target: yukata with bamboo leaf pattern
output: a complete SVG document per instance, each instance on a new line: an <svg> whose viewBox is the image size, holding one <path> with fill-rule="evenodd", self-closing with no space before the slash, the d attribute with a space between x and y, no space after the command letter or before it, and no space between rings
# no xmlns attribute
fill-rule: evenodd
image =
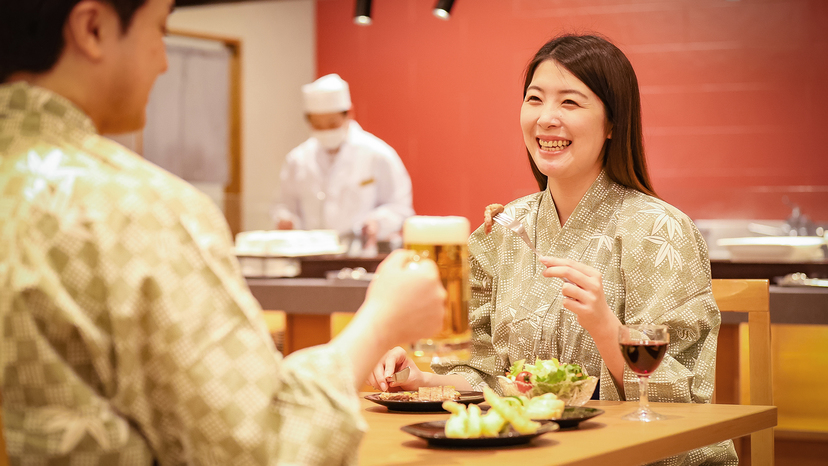
<svg viewBox="0 0 828 466"><path fill-rule="evenodd" d="M614 182L602 171L562 228L553 200L548 190L524 197L505 205L505 212L523 223L540 254L574 260L599 270L607 303L622 324L668 324L671 340L665 358L650 379L648 393L650 401L710 403L713 390L716 348L721 318L712 294L708 249L697 228L685 214L663 201ZM498 388L496 379L518 359L555 358L565 363L578 363L591 375L600 376L600 398L607 400L638 400L638 378L625 366L623 379L616 386L590 334L578 324L575 314L563 308L562 279L542 277L543 266L517 235L496 224L488 236L480 226L469 238L472 294L469 316L473 342L472 357L468 363L435 366L435 372L462 374L476 390L485 385ZM738 464L731 440L662 461L667 465Z"/></svg>

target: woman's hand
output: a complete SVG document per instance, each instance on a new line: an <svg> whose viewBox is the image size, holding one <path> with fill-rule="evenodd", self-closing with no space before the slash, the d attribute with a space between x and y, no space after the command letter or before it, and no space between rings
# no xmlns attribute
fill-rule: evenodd
<svg viewBox="0 0 828 466"><path fill-rule="evenodd" d="M545 256L539 260L548 268L542 272L544 276L563 279L562 294L565 299L563 303L564 308L576 314L579 324L593 335L593 338L609 325L617 328L620 323L607 304L602 283L602 277L599 271L589 266L571 260Z"/></svg>
<svg viewBox="0 0 828 466"><path fill-rule="evenodd" d="M590 333L605 364L616 383L623 384L624 361L618 345L618 329L621 325L620 321L607 304L602 283L602 277L599 271L591 267L575 261L545 256L539 260L548 268L543 271L543 276L560 278L565 281L562 287L563 307L576 315L579 324Z"/></svg>
<svg viewBox="0 0 828 466"><path fill-rule="evenodd" d="M415 390L425 384L424 375L402 347L395 347L385 354L369 376L367 382L371 386L378 390L387 391L391 388L399 388L403 390ZM405 382L400 383L394 382L387 381L394 373L406 368L407 366L410 371L409 375Z"/></svg>
<svg viewBox="0 0 828 466"><path fill-rule="evenodd" d="M484 215L484 226L485 234L489 234L491 231L493 223L493 217L504 210L503 206L499 204L490 204L485 208Z"/></svg>

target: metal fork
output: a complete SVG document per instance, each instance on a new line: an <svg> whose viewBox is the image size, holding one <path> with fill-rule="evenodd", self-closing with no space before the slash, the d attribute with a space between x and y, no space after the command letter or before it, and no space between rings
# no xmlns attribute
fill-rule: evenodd
<svg viewBox="0 0 828 466"><path fill-rule="evenodd" d="M502 212L493 217L494 221L519 235L531 250L539 257L541 257L527 234L523 225L520 220L514 219L507 214Z"/></svg>

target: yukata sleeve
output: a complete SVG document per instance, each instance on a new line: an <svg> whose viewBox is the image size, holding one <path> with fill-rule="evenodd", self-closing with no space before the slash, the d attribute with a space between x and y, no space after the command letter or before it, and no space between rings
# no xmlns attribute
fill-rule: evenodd
<svg viewBox="0 0 828 466"><path fill-rule="evenodd" d="M469 305L469 322L472 344L470 361L451 364L431 365L437 374L458 374L465 377L474 390L480 390L487 385L496 389L497 385L497 375L502 375L502 368L493 344L491 320L495 310L494 300L496 284L493 274L493 253L486 247L492 243L491 238L484 235L482 226L469 238L471 299Z"/></svg>
<svg viewBox="0 0 828 466"><path fill-rule="evenodd" d="M198 213L188 216L155 217L168 224L131 222L117 237L130 237L128 264L111 277L119 284L111 302L118 317L113 325L120 342L114 356L118 362L119 390L113 400L119 411L128 415L147 437L160 464L272 465L279 464L355 464L360 441L367 426L361 416L349 358L324 345L283 358L275 349L262 318L260 308L235 268L225 266L231 253L229 235L198 219ZM163 206L147 206L147 210L158 215ZM106 254L106 261L119 259Z"/></svg>
<svg viewBox="0 0 828 466"><path fill-rule="evenodd" d="M670 339L666 356L648 382L651 401L709 403L713 392L717 340L721 319L719 311L712 294L710 265L706 244L692 221L680 212L662 204L647 203L648 208L638 213L623 227L621 264L626 300L622 321L626 324L665 324L669 327ZM625 366L623 386L623 399L632 400L639 398L637 377Z"/></svg>

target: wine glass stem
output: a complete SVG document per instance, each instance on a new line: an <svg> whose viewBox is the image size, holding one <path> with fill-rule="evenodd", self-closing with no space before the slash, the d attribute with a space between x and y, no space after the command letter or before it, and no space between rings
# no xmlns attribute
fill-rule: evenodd
<svg viewBox="0 0 828 466"><path fill-rule="evenodd" d="M640 411L645 412L649 412L649 406L647 390L648 390L648 376L639 376L639 407Z"/></svg>

